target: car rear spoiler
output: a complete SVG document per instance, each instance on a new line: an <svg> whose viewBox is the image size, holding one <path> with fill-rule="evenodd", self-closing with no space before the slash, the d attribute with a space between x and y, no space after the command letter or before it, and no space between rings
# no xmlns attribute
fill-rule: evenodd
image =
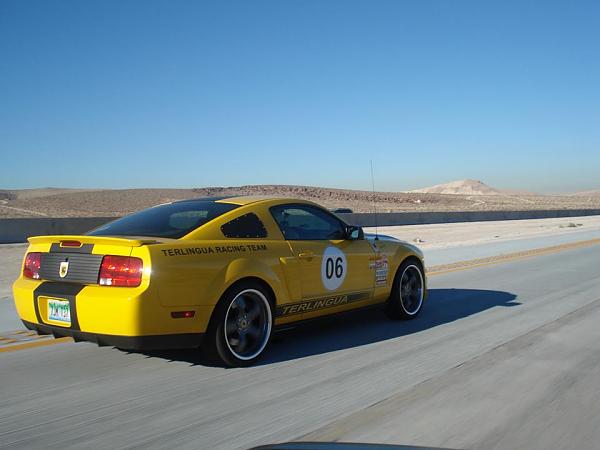
<svg viewBox="0 0 600 450"><path fill-rule="evenodd" d="M30 244L47 244L60 243L69 241L84 244L114 245L118 246L137 247L144 245L157 243L158 241L155 239L150 238L146 239L134 238L133 239L122 237L95 236L77 235L50 235L46 236L34 236L27 239Z"/></svg>

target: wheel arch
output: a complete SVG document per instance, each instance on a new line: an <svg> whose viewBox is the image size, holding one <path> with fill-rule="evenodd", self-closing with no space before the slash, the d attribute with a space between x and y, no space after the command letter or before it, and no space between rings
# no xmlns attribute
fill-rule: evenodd
<svg viewBox="0 0 600 450"><path fill-rule="evenodd" d="M277 304L277 297L275 291L271 285L265 280L257 276L244 276L229 285L227 289L223 292L219 300L220 301L223 296L231 290L235 289L240 285L247 282L251 282L256 283L262 286L267 292L269 298L268 299L271 303L274 310Z"/></svg>
<svg viewBox="0 0 600 450"><path fill-rule="evenodd" d="M399 264L398 269L399 269L402 264L406 262L413 262L417 264L424 276L425 269L423 263L420 258L419 259L416 255L410 254L402 259Z"/></svg>
<svg viewBox="0 0 600 450"><path fill-rule="evenodd" d="M264 261L254 258L239 258L229 263L224 269L222 273L223 279L222 289L217 294L218 300L233 286L245 280L255 280L264 285L272 295L274 308L278 302L285 302L288 294L285 282L281 274L271 265Z"/></svg>
<svg viewBox="0 0 600 450"><path fill-rule="evenodd" d="M212 311L209 320L203 343L204 350L209 359L215 361L222 363L230 367L247 365L260 356L267 345L274 325L275 313L275 295L274 291L268 282L258 277L252 276L246 276L240 278L228 286L224 291ZM266 297L267 302L271 305L269 331L258 352L247 358L244 358L233 351L229 343L226 342L224 323L221 319L227 320L227 311L231 304L230 301L236 297L239 289L240 292L246 289L251 289L258 290L262 293L261 297Z"/></svg>
<svg viewBox="0 0 600 450"><path fill-rule="evenodd" d="M267 298L271 304L272 307L273 319L275 316L277 301L277 297L274 290L270 284L262 278L255 276L243 276L228 285L223 291L219 297L210 315L207 327L207 330L215 326L215 317L217 314L217 308L222 307L222 302L226 295L238 288L241 285L249 282L258 284L266 290Z"/></svg>

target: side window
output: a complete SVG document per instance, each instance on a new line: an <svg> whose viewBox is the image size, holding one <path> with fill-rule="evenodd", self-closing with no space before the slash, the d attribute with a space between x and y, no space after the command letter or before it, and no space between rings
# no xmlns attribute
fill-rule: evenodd
<svg viewBox="0 0 600 450"><path fill-rule="evenodd" d="M344 227L340 221L326 212L314 207L307 205L279 205L274 207L270 208L272 215L279 226L286 240L330 240L345 239L345 234Z"/></svg>
<svg viewBox="0 0 600 450"><path fill-rule="evenodd" d="M254 213L248 213L232 220L221 226L221 230L224 236L228 238L267 238L267 231L262 222Z"/></svg>

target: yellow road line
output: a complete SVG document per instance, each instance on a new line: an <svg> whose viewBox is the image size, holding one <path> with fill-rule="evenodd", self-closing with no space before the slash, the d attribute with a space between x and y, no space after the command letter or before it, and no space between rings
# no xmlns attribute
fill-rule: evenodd
<svg viewBox="0 0 600 450"><path fill-rule="evenodd" d="M433 276L485 266L522 259L543 255L557 253L563 251L579 248L587 247L600 244L600 239L587 240L547 247L512 253L477 259L464 261L443 265L432 266L427 271L427 276Z"/></svg>
<svg viewBox="0 0 600 450"><path fill-rule="evenodd" d="M4 347L0 347L0 353L5 353L12 352L25 349L40 347L69 342L73 342L73 339L70 337L60 337L62 338L51 339L40 341L26 342L22 344L17 344L9 346Z"/></svg>

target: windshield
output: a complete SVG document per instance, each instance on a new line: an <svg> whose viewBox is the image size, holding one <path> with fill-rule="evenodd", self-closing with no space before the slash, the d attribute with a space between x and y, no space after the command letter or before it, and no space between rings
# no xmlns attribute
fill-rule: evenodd
<svg viewBox="0 0 600 450"><path fill-rule="evenodd" d="M156 206L121 218L93 230L86 234L94 236L136 236L180 238L215 218L238 207L238 205L219 203L212 201L200 200L196 201L184 201Z"/></svg>

